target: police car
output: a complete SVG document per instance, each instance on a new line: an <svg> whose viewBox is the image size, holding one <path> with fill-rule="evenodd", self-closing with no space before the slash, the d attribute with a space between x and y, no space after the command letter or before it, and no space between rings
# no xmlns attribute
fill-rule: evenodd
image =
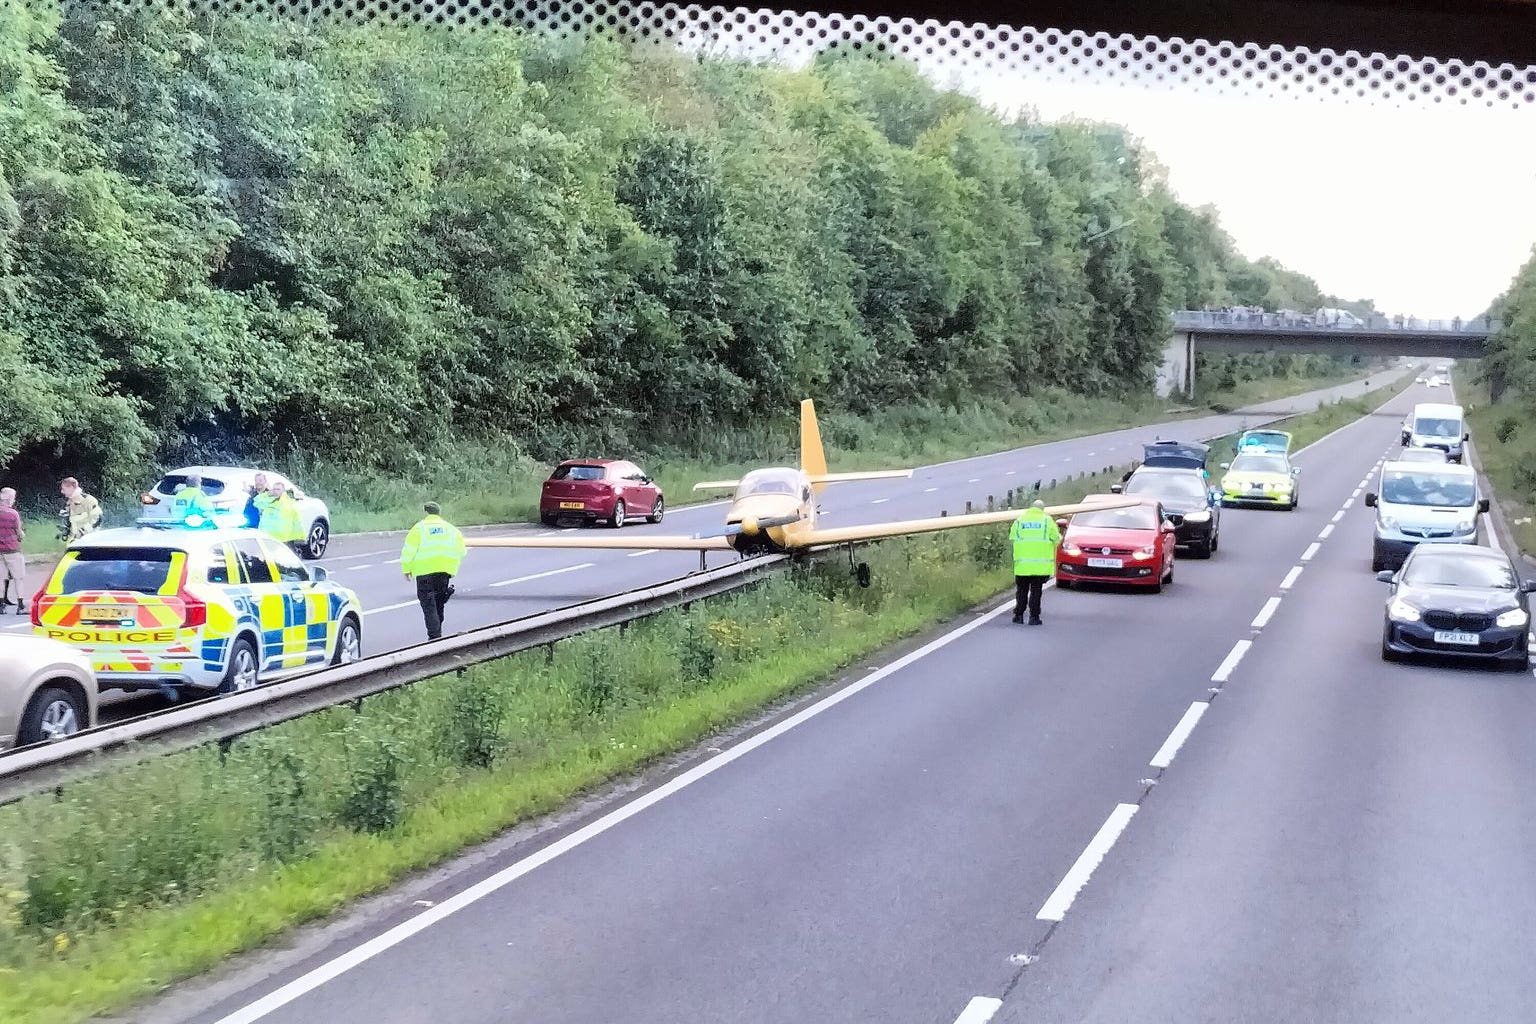
<svg viewBox="0 0 1536 1024"><path fill-rule="evenodd" d="M325 665L360 659L362 611L355 592L328 580L324 567L307 567L288 546L249 528L163 524L95 531L71 544L32 604L34 634L66 643L88 656L101 688L158 689L170 696L182 690L232 692Z"/></svg>

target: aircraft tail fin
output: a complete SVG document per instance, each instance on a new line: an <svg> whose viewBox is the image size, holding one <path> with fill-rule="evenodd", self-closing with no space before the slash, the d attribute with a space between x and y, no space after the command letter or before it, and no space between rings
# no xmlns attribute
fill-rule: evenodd
<svg viewBox="0 0 1536 1024"><path fill-rule="evenodd" d="M801 402L801 470L812 478L827 476L827 464L813 402L810 398ZM818 494L826 484L813 482L813 488Z"/></svg>

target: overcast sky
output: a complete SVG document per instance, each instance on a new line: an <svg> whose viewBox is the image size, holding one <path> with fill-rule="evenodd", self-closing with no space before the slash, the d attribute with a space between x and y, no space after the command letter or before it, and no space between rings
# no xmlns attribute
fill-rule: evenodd
<svg viewBox="0 0 1536 1024"><path fill-rule="evenodd" d="M1270 255L1318 280L1324 291L1347 298L1372 298L1383 312L1439 317L1476 315L1507 285L1536 242L1536 110L1417 103L1400 107L1311 97L1264 99L1204 94L1186 89L1013 80L973 91L993 105L1034 107L1047 120L1072 115L1124 124L1158 156L1178 197L1192 205L1215 204L1227 229L1247 257Z"/></svg>

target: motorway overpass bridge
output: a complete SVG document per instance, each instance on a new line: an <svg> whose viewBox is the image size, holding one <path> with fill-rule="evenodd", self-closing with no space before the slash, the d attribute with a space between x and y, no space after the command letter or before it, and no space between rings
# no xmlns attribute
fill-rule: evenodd
<svg viewBox="0 0 1536 1024"><path fill-rule="evenodd" d="M1489 335L1500 327L1499 321L1486 318L1471 320L1432 320L1374 317L1338 323L1321 322L1311 315L1209 311L1180 311L1173 313L1173 333L1164 354L1157 385L1159 394L1194 393L1196 352L1262 352L1317 353L1345 356L1389 357L1480 358Z"/></svg>

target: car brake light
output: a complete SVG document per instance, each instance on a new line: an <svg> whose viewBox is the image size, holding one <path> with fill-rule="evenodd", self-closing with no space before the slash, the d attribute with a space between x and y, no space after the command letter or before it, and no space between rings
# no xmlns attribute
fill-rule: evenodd
<svg viewBox="0 0 1536 1024"><path fill-rule="evenodd" d="M207 603L182 589L177 595L184 606L182 628L194 629L203 627L207 621Z"/></svg>

